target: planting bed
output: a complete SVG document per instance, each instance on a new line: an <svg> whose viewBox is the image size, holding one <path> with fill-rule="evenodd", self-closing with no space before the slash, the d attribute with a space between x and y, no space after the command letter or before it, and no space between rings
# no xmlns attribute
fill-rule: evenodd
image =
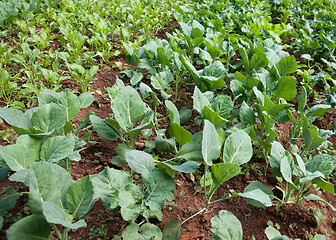
<svg viewBox="0 0 336 240"><path fill-rule="evenodd" d="M211 0L193 1L105 1L85 0L45 1L7 0L0 4L0 192L0 239L203 239L269 239L307 239L311 240L336 239L336 199L334 191L336 184L335 88L336 84L336 5L329 1L215 1Z"/></svg>

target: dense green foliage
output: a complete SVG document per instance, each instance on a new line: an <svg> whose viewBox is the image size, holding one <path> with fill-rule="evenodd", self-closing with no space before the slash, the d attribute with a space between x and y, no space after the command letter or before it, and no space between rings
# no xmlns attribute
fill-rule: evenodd
<svg viewBox="0 0 336 240"><path fill-rule="evenodd" d="M107 1L91 0L37 1L7 0L0 3L0 101L4 107L0 109L0 120L8 123L18 136L15 142L9 140L10 131L1 132L0 138L8 141L8 146L0 146L0 177L23 183L30 190L20 193L9 187L0 200L0 227L4 217L21 195L27 194L30 215L14 223L7 231L7 239L49 239L51 227L60 239L68 239L68 230L87 226L82 218L100 198L105 204L106 208L120 212L122 218L130 223L117 239L180 239L182 225L191 218L206 211L210 205L236 197L242 197L250 204L262 208L275 205L278 212L286 203L300 204L305 200L325 201L312 191L319 190L334 194L334 186L330 181L335 179L336 157L327 139L335 132L336 125L331 124L325 129L320 129L313 123L328 112L335 113L336 99L336 4L329 1L284 0L280 1L247 1L243 0L223 1L205 0L191 1L135 1L129 0ZM183 221L170 221L163 231L151 222L152 217L161 221L165 202L174 200L175 183L174 176L180 173L199 174L206 203L203 209ZM122 171L108 166L98 174L86 176L74 182L71 178L71 161L81 161L80 153L90 141L91 131L96 131L101 137L111 141L121 140L111 164L125 164ZM223 183L240 174L253 156L264 158L266 169L269 165L279 182L277 188L283 194L275 196L271 189L256 181L250 183L242 193L233 190L219 199L211 200ZM81 109L89 107L94 100L92 94L95 90L90 87L100 69L112 64L120 72L115 84L107 89L112 115L104 120L91 112L77 124L73 121ZM232 213L223 210L211 220L213 239L241 239L244 227ZM268 227L265 232L269 239L288 239L274 228ZM194 89L192 97L178 97L182 83ZM135 144L140 139L146 142L143 151L136 150ZM275 127L282 124L291 126L288 134ZM164 39L155 37L160 29L166 31ZM167 28L174 18L178 23L176 29ZM117 59L124 56L127 63L125 68ZM64 82L73 83L74 89L65 89ZM189 125L200 125L200 131L194 132ZM193 101L193 107L188 109L187 101ZM158 108L165 109L166 114L159 113ZM178 110L177 103L182 103L183 107Z"/></svg>

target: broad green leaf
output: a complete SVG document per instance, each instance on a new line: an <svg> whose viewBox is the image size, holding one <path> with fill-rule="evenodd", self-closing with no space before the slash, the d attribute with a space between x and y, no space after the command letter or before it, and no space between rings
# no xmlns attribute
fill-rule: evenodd
<svg viewBox="0 0 336 240"><path fill-rule="evenodd" d="M282 58L276 65L277 69L279 73L282 77L287 75L291 73L294 73L297 69L297 63L295 57L292 55L289 56L285 58Z"/></svg>
<svg viewBox="0 0 336 240"><path fill-rule="evenodd" d="M36 162L40 159L35 159L31 157L31 153L32 153L29 148L25 145L21 144L13 144L15 145L10 145L5 147L1 152L1 156L4 160L11 170L16 171L29 168L31 163Z"/></svg>
<svg viewBox="0 0 336 240"><path fill-rule="evenodd" d="M223 156L223 161L226 163L235 163L239 165L241 165L248 162L251 158L253 154L252 145L250 137L247 133L242 130L238 130L230 135L226 140L224 145Z"/></svg>
<svg viewBox="0 0 336 240"><path fill-rule="evenodd" d="M281 177L282 175L280 171L280 169L281 161L284 155L285 151L285 150L282 145L282 144L276 141L275 140L272 144L271 152L270 157L270 165L274 174L278 177Z"/></svg>
<svg viewBox="0 0 336 240"><path fill-rule="evenodd" d="M82 109L83 108L85 108L91 105L91 104L94 100L94 99L93 95L89 92L85 92L81 94L78 98L80 105L78 106Z"/></svg>
<svg viewBox="0 0 336 240"><path fill-rule="evenodd" d="M219 157L220 153L220 145L218 137L217 132L214 125L210 122L207 120L205 120L204 123L203 135L202 144L202 153L203 159L206 164L210 166L212 165L212 161L217 159Z"/></svg>
<svg viewBox="0 0 336 240"><path fill-rule="evenodd" d="M162 238L162 233L160 229L160 228L155 225L150 223L146 223L141 226L141 227L137 224L136 223L132 223L123 231L122 236L124 240L132 239L133 240L161 240Z"/></svg>
<svg viewBox="0 0 336 240"><path fill-rule="evenodd" d="M50 226L43 215L32 215L23 218L15 223L6 231L7 237L8 240L18 240L22 239L29 240L48 240L50 236L51 231L50 230Z"/></svg>
<svg viewBox="0 0 336 240"><path fill-rule="evenodd" d="M147 173L151 172L154 168L154 161L153 157L149 154L145 152L137 150L130 150L132 151L128 151L125 155L126 160L130 168L134 171L141 174Z"/></svg>
<svg viewBox="0 0 336 240"><path fill-rule="evenodd" d="M86 227L86 222L82 219L77 222L73 223L69 219L68 215L63 208L56 204L52 202L45 201L42 205L43 210L43 214L48 222L51 223L55 224L59 224L67 228L72 229L77 229L81 227Z"/></svg>
<svg viewBox="0 0 336 240"><path fill-rule="evenodd" d="M289 238L285 236L281 235L281 233L275 228L271 226L269 226L265 229L265 233L268 239L271 240L289 240Z"/></svg>
<svg viewBox="0 0 336 240"><path fill-rule="evenodd" d="M13 127L13 126L24 129L28 129L30 126L30 120L28 116L26 115L21 111L16 109L6 108L1 108L0 111L0 117L10 125Z"/></svg>
<svg viewBox="0 0 336 240"><path fill-rule="evenodd" d="M247 105L245 101L244 101L241 106L239 113L241 118L241 121L246 124L252 125L256 124L256 118L253 109L249 106Z"/></svg>
<svg viewBox="0 0 336 240"><path fill-rule="evenodd" d="M169 116L170 120L171 123L175 123L179 125L180 123L180 118L178 110L174 104L174 103L168 100L167 101L166 99L165 104L169 112Z"/></svg>
<svg viewBox="0 0 336 240"><path fill-rule="evenodd" d="M305 176L299 179L300 184L301 183L305 183L305 182L321 178L324 178L324 174L318 171L316 171L312 173L308 171Z"/></svg>
<svg viewBox="0 0 336 240"><path fill-rule="evenodd" d="M323 173L326 178L329 176L336 167L336 160L334 157L327 154L317 154L319 155L315 155L308 163L307 162L306 169L312 173L316 171Z"/></svg>
<svg viewBox="0 0 336 240"><path fill-rule="evenodd" d="M31 163L31 167L29 183L29 200L28 204L32 212L42 214L42 206L43 202L47 201L55 203L57 205L61 206L64 201L67 192L69 188L73 183L70 174L63 168L55 164L50 163L46 162Z"/></svg>
<svg viewBox="0 0 336 240"><path fill-rule="evenodd" d="M212 100L211 105L211 106L219 115L220 116L225 119L229 117L231 110L232 112L233 106L233 101L232 101L230 96L226 95L218 95Z"/></svg>
<svg viewBox="0 0 336 240"><path fill-rule="evenodd" d="M75 219L78 219L85 215L90 209L92 205L93 195L94 194L93 190L93 186L91 182L90 176L86 176L82 178L81 178L74 183L69 189L66 194L64 205L65 209L72 215L73 215Z"/></svg>
<svg viewBox="0 0 336 240"><path fill-rule="evenodd" d="M92 176L91 180L93 185L94 191L94 199L100 198L106 205L107 209L113 209L118 207L118 191L123 188L131 182L130 176L124 171L111 168L107 167L105 170L96 175Z"/></svg>
<svg viewBox="0 0 336 240"><path fill-rule="evenodd" d="M245 200L252 205L256 206L260 208L264 207L268 207L272 205L273 194L272 190L271 190L262 184L258 181L253 181L255 182L250 183L245 189L243 194L239 193L240 196L244 197Z"/></svg>
<svg viewBox="0 0 336 240"><path fill-rule="evenodd" d="M119 189L118 196L118 203L121 209L120 210L121 215L124 220L129 221L135 220L140 214L142 212L143 208L140 204L144 196L143 193L142 187L138 185L132 184L134 183L129 183L125 188Z"/></svg>
<svg viewBox="0 0 336 240"><path fill-rule="evenodd" d="M18 198L23 194L16 191L16 190L10 187L9 186L6 190L6 194L5 195L0 197L0 215L1 215L5 216L9 210L13 208L14 207L16 203Z"/></svg>
<svg viewBox="0 0 336 240"><path fill-rule="evenodd" d="M314 178L316 179L313 179L312 183L315 184L316 184L316 186L321 188L325 191L331 194L334 194L335 192L334 184L326 181L324 179L318 178Z"/></svg>
<svg viewBox="0 0 336 240"><path fill-rule="evenodd" d="M203 110L205 106L209 106L210 104L210 103L206 96L196 87L195 87L193 95L193 108L201 114L202 114Z"/></svg>
<svg viewBox="0 0 336 240"><path fill-rule="evenodd" d="M164 71L159 73L155 73L155 74L151 76L151 83L153 87L154 88L158 90L163 90L168 88L170 83L174 80L174 76L173 75L169 69L168 69Z"/></svg>
<svg viewBox="0 0 336 240"><path fill-rule="evenodd" d="M165 224L163 231L163 235L162 240L179 240L181 237L183 232L181 228L182 221L174 220L170 220L169 222Z"/></svg>
<svg viewBox="0 0 336 240"><path fill-rule="evenodd" d="M214 111L210 106L205 106L203 109L203 114L205 119L209 120L212 124L217 125L222 125L226 123L228 121L224 119L219 115L219 113Z"/></svg>
<svg viewBox="0 0 336 240"><path fill-rule="evenodd" d="M242 240L243 238L243 233L242 226L239 220L230 212L225 210L221 210L216 216L211 219L211 223L212 227L211 226L212 239L215 240Z"/></svg>
<svg viewBox="0 0 336 240"><path fill-rule="evenodd" d="M317 104L319 105L315 105L309 109L306 113L306 116L309 117L316 117L324 115L331 107L330 105L322 104Z"/></svg>
<svg viewBox="0 0 336 240"><path fill-rule="evenodd" d="M180 110L179 112L180 120L180 124L184 124L188 122L191 118L192 114L192 109L187 109L187 108L183 106Z"/></svg>
<svg viewBox="0 0 336 240"><path fill-rule="evenodd" d="M130 82L133 86L134 85L141 81L143 77L143 74L141 72L137 71L135 71L134 74L130 80Z"/></svg>
<svg viewBox="0 0 336 240"><path fill-rule="evenodd" d="M112 140L117 140L119 136L118 130L111 124L109 122L94 115L90 115L90 120L94 129L99 135L105 139Z"/></svg>
<svg viewBox="0 0 336 240"><path fill-rule="evenodd" d="M186 173L191 173L196 171L198 167L198 163L197 163L193 161L189 161L185 162L180 165L174 165L166 163L161 163L176 171Z"/></svg>
<svg viewBox="0 0 336 240"><path fill-rule="evenodd" d="M67 120L68 121L69 121L73 120L75 116L79 113L80 109L80 102L77 96L70 91L69 89L65 89L64 91L60 93L60 103L66 108Z"/></svg>
<svg viewBox="0 0 336 240"><path fill-rule="evenodd" d="M183 145L181 149L177 155L177 157L184 159L187 161L202 161L203 159L201 148L201 145L196 143L187 143Z"/></svg>
<svg viewBox="0 0 336 240"><path fill-rule="evenodd" d="M302 137L303 137L305 143L304 147L308 150L314 149L321 145L325 140L324 138L319 137L319 132L316 126L312 125L308 126L309 127L304 128Z"/></svg>
<svg viewBox="0 0 336 240"><path fill-rule="evenodd" d="M176 142L180 145L182 145L186 143L191 143L192 141L192 134L188 131L178 124L177 123L173 123L170 125L170 129L169 132L171 136L175 138Z"/></svg>
<svg viewBox="0 0 336 240"><path fill-rule="evenodd" d="M292 181L292 170L287 158L288 157L284 157L281 159L280 166L280 171L282 175L282 176L285 180L286 181L290 183L294 183Z"/></svg>
<svg viewBox="0 0 336 240"><path fill-rule="evenodd" d="M238 164L232 163L218 163L220 164L216 164L212 165L211 169L211 173L212 177L214 183L218 186L232 178L237 175L241 172L241 169Z"/></svg>
<svg viewBox="0 0 336 240"><path fill-rule="evenodd" d="M51 163L59 161L67 157L71 154L73 153L75 145L75 140L72 134L68 134L67 136L61 136L51 137L44 141L41 147L41 151L40 155L42 160L44 161L51 162Z"/></svg>
<svg viewBox="0 0 336 240"><path fill-rule="evenodd" d="M296 86L297 82L295 78L287 76L288 77L283 77L278 80L277 87L273 92L273 97L276 101L277 100L280 98L282 98L288 101L290 101L294 99L296 95Z"/></svg>
<svg viewBox="0 0 336 240"><path fill-rule="evenodd" d="M306 175L306 167L304 162L300 155L299 155L295 153L294 154L296 158L296 164L299 168L303 175Z"/></svg>
<svg viewBox="0 0 336 240"><path fill-rule="evenodd" d="M145 199L146 205L150 204L150 202L153 202L157 204L162 208L163 208L166 200L171 201L174 199L175 185L175 183L173 179L163 171L161 170L156 170L156 169L148 173L146 173L142 175L142 179L141 181L144 185L146 189L145 194Z"/></svg>
<svg viewBox="0 0 336 240"><path fill-rule="evenodd" d="M127 131L127 128L133 127L133 125L139 122L145 113L145 105L140 96L135 89L129 86L121 88L117 95L111 102L111 107L113 111L115 118L119 124L121 128L125 131Z"/></svg>
<svg viewBox="0 0 336 240"><path fill-rule="evenodd" d="M58 104L52 103L50 103L39 107L39 109L32 114L31 121L31 126L33 126L41 130L46 133L55 130L56 132L60 132L65 124L66 122L66 114Z"/></svg>
<svg viewBox="0 0 336 240"><path fill-rule="evenodd" d="M153 224L149 223L145 223L140 227L139 231L141 235L140 240L161 240L162 238L162 233L159 227Z"/></svg>
<svg viewBox="0 0 336 240"><path fill-rule="evenodd" d="M139 239L141 235L140 235L138 231L139 231L139 227L140 227L139 225L135 223L130 223L132 224L128 225L122 233L122 236L124 240L132 239L137 240Z"/></svg>
<svg viewBox="0 0 336 240"><path fill-rule="evenodd" d="M156 149L160 152L172 152L176 151L176 143L174 139L173 138L167 139L160 136L157 136L154 141Z"/></svg>

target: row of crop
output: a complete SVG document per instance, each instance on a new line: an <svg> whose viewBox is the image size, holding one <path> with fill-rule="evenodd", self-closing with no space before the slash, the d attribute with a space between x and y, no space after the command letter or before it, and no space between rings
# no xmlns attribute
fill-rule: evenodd
<svg viewBox="0 0 336 240"><path fill-rule="evenodd" d="M33 105L40 90L47 89L59 90L64 80L70 79L75 82L80 92L88 91L88 86L102 64L107 64L120 55L121 44L132 40L141 43L147 38L155 34L157 30L162 29L171 21L172 11L178 2L168 1L164 2L159 1L65 1L49 3L45 1L31 2L38 10L32 12L24 10L19 4L29 4L24 1L4 2L5 6L0 5L2 15L11 13L12 9L8 5L12 4L14 8L20 8L16 15L0 23L1 33L0 52L1 56L0 61L0 72L1 87L0 92L1 100L9 106L24 109L23 101L28 102L28 105ZM118 69L119 64L113 66Z"/></svg>
<svg viewBox="0 0 336 240"><path fill-rule="evenodd" d="M198 214L204 212L210 204L240 196L251 204L260 207L276 205L279 212L284 204L293 203L299 204L304 200L325 201L306 189L322 189L333 194L335 186L327 181L336 167L335 158L318 152L328 152L327 139L334 131L319 129L312 122L334 107L333 84L329 89L323 104L307 105L307 99L313 88L310 78L299 81L292 74L298 71L296 59L287 53L274 35L251 39L234 28L220 29L215 26L209 26L189 16L188 5L180 8L185 12L178 17L181 29L168 36L168 40L150 39L141 47L136 43L125 43L126 60L133 68L122 73L130 78L130 86L120 81L109 90L113 118L102 119L90 114L82 121L77 129L73 129L71 122L81 108L88 106L93 100L91 95L85 93L77 97L68 90L60 93L45 90L38 94L39 107L30 109L24 112L9 108L1 109L0 116L20 135L16 144L1 148L2 166L17 172L9 179L22 182L29 187L29 205L33 215L20 220L7 231L8 238L13 239L26 234L36 234L42 238L49 238L51 224L61 239L67 239L67 230L84 226L83 220L73 223L73 219L78 219L90 210L94 201L101 198L108 208L120 210L123 219L131 223L121 235L125 239L151 238L158 239L173 234L176 240L181 233L180 227L185 222L175 221L168 223L162 235L161 230L149 222L150 218L162 219L161 211L165 200L172 200L175 187L172 177L178 172L192 173L203 163L204 174L200 182L204 190L206 205ZM118 156L111 160L113 164L126 162L134 172L141 174L142 185L136 185L132 178L132 173L108 168L99 174L81 179L74 184L69 177L69 161L80 159L79 151L86 143L88 136L83 139L78 138L78 131L89 129L90 124L104 138L111 140L121 139L122 143L116 149ZM211 199L222 183L241 173L241 166L249 161L253 154L262 155L277 177L286 183L285 189L278 187L282 192L282 198L275 197L271 190L258 182L253 182L240 194L231 189L231 194L216 200ZM227 228L233 233L228 239L242 239L242 227L231 213L222 210L212 221L213 238L223 236ZM176 109L178 86L183 82L195 86L193 97L193 109ZM291 123L290 138L285 149L280 142L283 133L275 131L275 123ZM146 152L134 150L134 143L142 132L155 137L155 141L148 141ZM195 133L188 131L184 124L189 121L192 110L198 111L198 121L204 130ZM159 129L157 106L165 107L171 127ZM221 7L212 2L207 2L209 16L217 17L225 6ZM23 194L10 191L1 203L12 205L17 197ZM159 154L169 152L176 155L172 159L162 159ZM318 79L322 84L333 83L331 76ZM26 228L33 222L39 222L43 228ZM134 221L140 214L146 221L139 223ZM298 106L287 102L293 100L298 95ZM63 225L63 232L59 231L55 224ZM233 225L223 225L230 218ZM61 182L49 176L60 176ZM150 86L141 81L148 78ZM236 2L241 7L246 2ZM235 22L244 22L243 17ZM63 166L65 170L53 163Z"/></svg>

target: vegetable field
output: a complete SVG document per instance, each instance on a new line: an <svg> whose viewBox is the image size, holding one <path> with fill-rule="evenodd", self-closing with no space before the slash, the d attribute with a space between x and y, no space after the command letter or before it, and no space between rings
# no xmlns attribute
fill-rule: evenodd
<svg viewBox="0 0 336 240"><path fill-rule="evenodd" d="M200 239L229 240L276 240L283 239L336 240L336 114L336 2L327 0L142 0L2 0L0 4L0 233L0 239L17 240L53 239L174 240Z"/></svg>

